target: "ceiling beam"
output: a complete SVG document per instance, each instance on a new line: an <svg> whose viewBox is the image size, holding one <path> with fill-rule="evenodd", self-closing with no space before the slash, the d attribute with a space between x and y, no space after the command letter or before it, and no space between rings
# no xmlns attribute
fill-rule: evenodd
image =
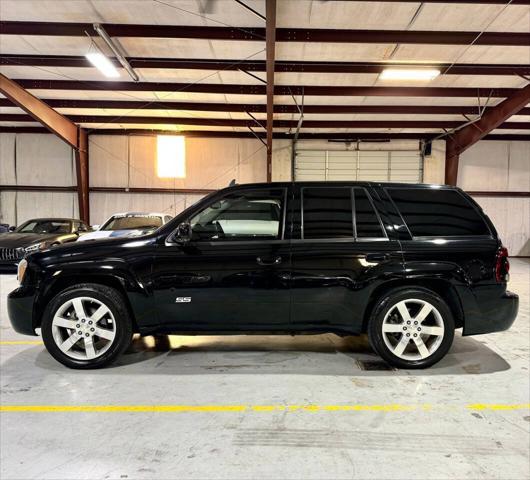
<svg viewBox="0 0 530 480"><path fill-rule="evenodd" d="M255 120L222 118L224 119L188 117L142 116L82 115L68 115L67 118L76 123L95 124L142 124L212 126L225 127L241 127L246 128L255 126ZM423 128L442 129L454 129L463 125L464 121L421 120L310 120L304 120L305 128L409 128L419 129ZM0 122L33 122L34 118L24 114L0 114ZM530 122L506 122L494 127L501 129L530 129ZM273 128L296 128L298 120L273 120ZM270 122L262 122L265 127L269 126ZM272 129L267 128L267 133L272 133Z"/></svg>
<svg viewBox="0 0 530 480"><path fill-rule="evenodd" d="M202 102L172 102L155 101L151 102L138 100L86 100L64 99L42 99L46 104L53 108L90 109L118 109L142 111L151 110L195 111L212 112L249 112L266 113L266 104L245 104ZM353 104L345 105L306 105L304 107L304 114L407 114L430 115L478 115L478 107L474 106L416 105L357 105ZM273 109L274 113L298 113L297 105L275 104ZM8 99L0 97L0 107L11 107L16 106ZM530 115L530 106L520 110L519 115Z"/></svg>
<svg viewBox="0 0 530 480"><path fill-rule="evenodd" d="M78 127L71 121L67 119L30 93L23 89L20 85L0 73L0 92L14 104L24 110L29 115L23 115L20 117L29 117L30 121L37 121L54 133L73 148L77 148L79 139Z"/></svg>
<svg viewBox="0 0 530 480"><path fill-rule="evenodd" d="M267 101L266 106L266 128L267 134L266 138L267 156L267 181L272 182L272 151L273 133L274 95L275 55L276 33L276 0L266 0L266 90Z"/></svg>
<svg viewBox="0 0 530 480"><path fill-rule="evenodd" d="M266 95L266 85L232 84L218 84L150 82L94 81L60 80L45 80L17 79L17 83L25 89L61 90L141 91L158 92L184 92L249 95ZM493 88L447 87L408 87L372 86L332 86L310 85L306 86L284 85L274 85L274 95L290 96L294 95L317 96L356 96L441 97L507 97L519 90L515 88Z"/></svg>
<svg viewBox="0 0 530 480"><path fill-rule="evenodd" d="M373 132L327 133L322 132L318 133L301 133L299 138L340 139L398 139L434 139L438 134L428 133L371 133ZM179 131L179 135L195 138L255 138L256 135L262 138L266 136L266 132L255 132L255 134L245 131L238 132L232 131L222 131L192 130L190 131ZM93 129L88 136L95 135L134 135L138 136L175 135L175 131L171 130L164 130L140 128L123 129L118 128L114 129ZM9 133L13 134L26 133L51 134L50 131L42 127L13 127L0 125L0 133ZM489 134L481 140L512 141L530 141L530 135L516 134ZM284 132L274 132L274 138L285 139L291 139L295 135Z"/></svg>
<svg viewBox="0 0 530 480"><path fill-rule="evenodd" d="M85 221L89 222L88 176L88 143L86 131L79 127L69 119L62 115L28 92L15 82L0 73L0 92L20 108L27 112L28 115L21 115L28 118L32 121L37 121L73 148L75 152L78 183L78 194L80 218Z"/></svg>
<svg viewBox="0 0 530 480"><path fill-rule="evenodd" d="M465 5L470 4L474 5L487 4L506 4L508 0L422 0L423 3L438 3L449 4L447 3L456 4L461 4ZM418 3L419 0L363 0L376 3L386 2L399 3ZM512 0L510 4L513 5L530 5L530 0ZM335 0L338 1L344 1L342 0Z"/></svg>
<svg viewBox="0 0 530 480"><path fill-rule="evenodd" d="M528 84L484 114L479 120L459 130L448 137L446 144L445 183L456 186L457 182L459 161L459 155L490 133L493 129L503 128L513 122L506 122L507 119L516 114L530 102L530 84ZM526 123L528 129L530 127L530 123Z"/></svg>
<svg viewBox="0 0 530 480"><path fill-rule="evenodd" d="M151 102L130 100L86 100L64 99L42 99L46 104L53 108L98 109L155 110L193 111L216 112L251 112L266 113L266 104L246 104L199 102L165 102L157 101ZM351 105L304 105L304 113L309 114L407 114L432 115L478 115L478 108L474 106L416 105ZM274 104L274 113L298 113L297 105ZM0 97L0 107L12 107L16 105L8 99ZM530 115L530 106L520 110L519 115ZM494 107L488 107L486 110Z"/></svg>
<svg viewBox="0 0 530 480"><path fill-rule="evenodd" d="M401 63L381 62L343 62L321 61L281 61L275 60L275 72L330 73L367 73L380 74L385 68L394 67L400 67L437 68L449 75L530 75L530 64L464 64L434 63L430 64L414 62ZM228 70L236 71L242 69L246 71L266 71L266 61L258 61L230 59L222 60L182 58L154 58L126 57L133 68L154 69ZM94 68L84 56L29 55L4 54L0 56L0 65L13 65L63 67L73 67ZM120 68L119 62L111 58L116 67Z"/></svg>
<svg viewBox="0 0 530 480"><path fill-rule="evenodd" d="M276 42L329 43L413 44L480 45L525 46L530 44L530 32L484 32L458 31L372 30L285 28L277 28L276 33ZM180 38L214 40L255 41L264 41L266 37L266 28L174 25L118 24L105 23L101 25L111 37L162 38ZM83 36L87 34L97 36L92 23L37 22L2 21L0 25L1 34L8 35Z"/></svg>

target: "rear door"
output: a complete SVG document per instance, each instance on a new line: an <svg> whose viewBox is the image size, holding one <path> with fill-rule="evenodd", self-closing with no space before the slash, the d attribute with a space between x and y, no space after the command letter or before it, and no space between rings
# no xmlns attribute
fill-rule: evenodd
<svg viewBox="0 0 530 480"><path fill-rule="evenodd" d="M330 186L325 184L295 184L293 207L292 256L292 280L291 284L292 298L291 319L294 329L300 331L343 331L358 333L362 330L364 312L372 291L384 280L401 277L403 269L399 242L395 238L384 213L379 210L380 204L379 198L368 185L353 186L347 184Z"/></svg>

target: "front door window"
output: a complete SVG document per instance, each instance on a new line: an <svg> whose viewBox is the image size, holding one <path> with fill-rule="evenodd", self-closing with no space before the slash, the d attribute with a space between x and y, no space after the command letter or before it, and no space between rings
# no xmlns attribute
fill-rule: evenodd
<svg viewBox="0 0 530 480"><path fill-rule="evenodd" d="M258 190L246 191L230 194L212 204L195 216L190 221L193 233L193 241L244 241L277 240L282 238L284 192L280 189L271 190Z"/></svg>

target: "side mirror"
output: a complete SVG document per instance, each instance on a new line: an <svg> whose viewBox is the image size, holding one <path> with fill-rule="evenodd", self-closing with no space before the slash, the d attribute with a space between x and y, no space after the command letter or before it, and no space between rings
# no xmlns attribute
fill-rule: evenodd
<svg viewBox="0 0 530 480"><path fill-rule="evenodd" d="M192 240L192 228L190 224L186 222L182 222L184 223L179 224L176 230L175 236L174 237L177 242L182 243L186 243Z"/></svg>
<svg viewBox="0 0 530 480"><path fill-rule="evenodd" d="M91 228L92 231L96 231L99 230L99 229L101 225L93 225Z"/></svg>
<svg viewBox="0 0 530 480"><path fill-rule="evenodd" d="M16 226L10 226L8 230L10 231L8 232L14 232L16 230Z"/></svg>

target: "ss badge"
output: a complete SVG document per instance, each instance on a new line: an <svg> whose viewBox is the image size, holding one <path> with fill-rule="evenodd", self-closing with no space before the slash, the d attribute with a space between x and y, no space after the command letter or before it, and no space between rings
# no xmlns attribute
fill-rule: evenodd
<svg viewBox="0 0 530 480"><path fill-rule="evenodd" d="M177 297L175 301L175 303L190 303L191 301L191 297Z"/></svg>

